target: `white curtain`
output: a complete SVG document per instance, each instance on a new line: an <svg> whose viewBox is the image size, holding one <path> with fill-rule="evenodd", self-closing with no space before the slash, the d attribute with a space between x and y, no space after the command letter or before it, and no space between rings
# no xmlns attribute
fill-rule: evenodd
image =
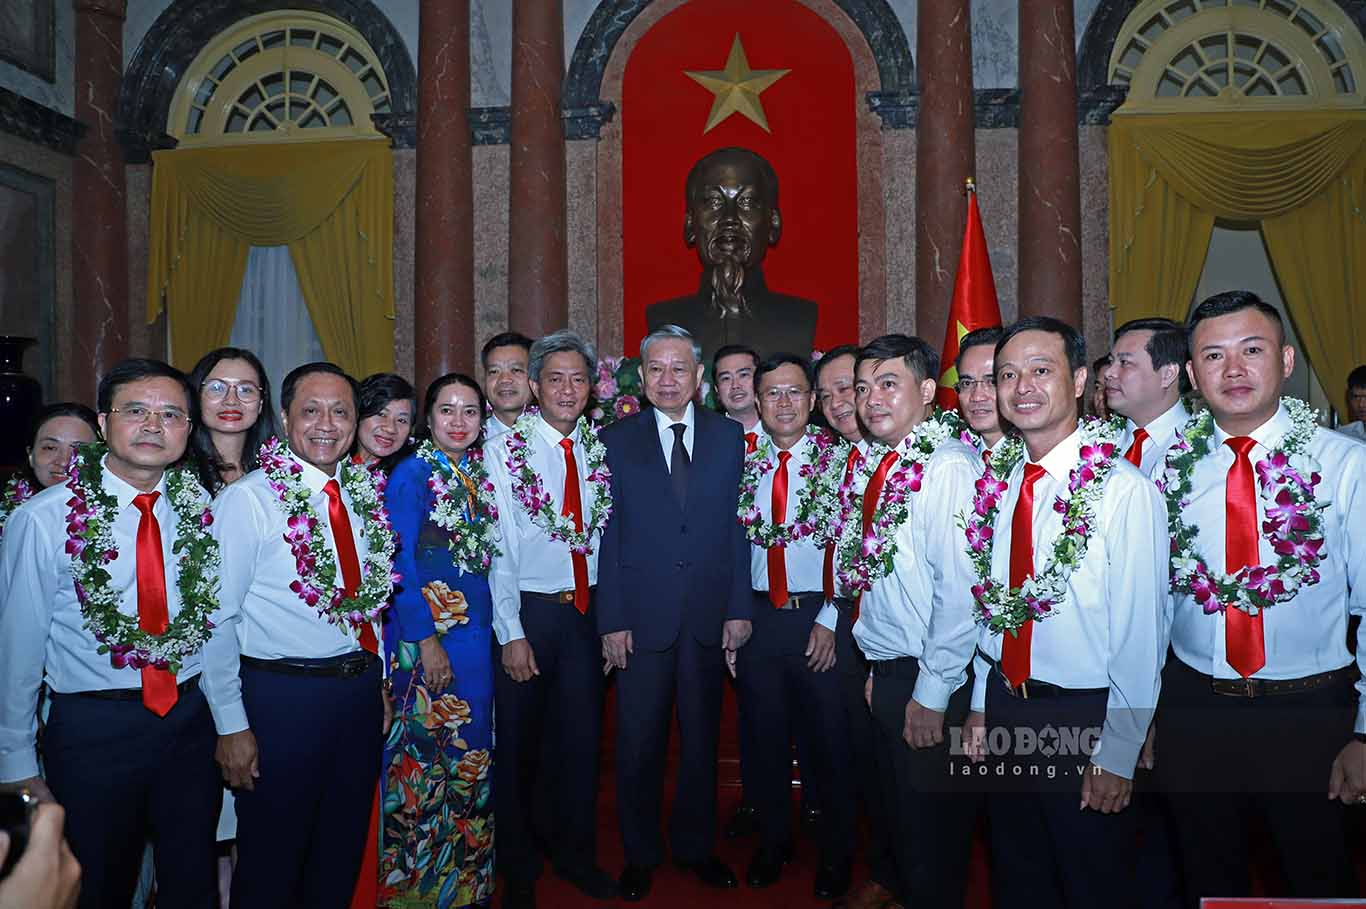
<svg viewBox="0 0 1366 909"><path fill-rule="evenodd" d="M278 410L281 382L286 374L298 365L326 359L320 342L299 287L294 266L287 246L251 247L229 345L253 351L262 362L270 378L275 405Z"/></svg>

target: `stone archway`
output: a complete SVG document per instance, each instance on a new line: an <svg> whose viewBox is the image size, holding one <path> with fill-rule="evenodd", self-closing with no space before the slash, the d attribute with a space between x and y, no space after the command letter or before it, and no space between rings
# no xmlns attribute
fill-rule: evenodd
<svg viewBox="0 0 1366 909"><path fill-rule="evenodd" d="M279 10L279 4L270 0L239 0L231 4L206 3L201 0L175 0L148 30L125 71L121 87L116 124L127 164L146 163L153 149L174 146L174 140L166 135L165 124L177 88L192 62L208 42L241 19L260 13ZM292 0L290 8L324 13L348 24L363 36L378 57L390 89L393 113L386 115L391 121L411 120L417 105L417 73L402 38L389 20L371 0ZM396 132L396 145L403 147L403 131Z"/></svg>
<svg viewBox="0 0 1366 909"><path fill-rule="evenodd" d="M859 335L866 338L885 332L888 322L888 272L914 272L914 249L907 243L887 243L888 225L884 199L885 143L904 142L913 146L916 104L914 65L905 33L885 0L795 0L819 15L843 40L852 58L858 95L866 100L856 117L859 212ZM620 351L623 345L622 138L620 121L613 116L620 101L626 63L639 40L649 29L688 0L606 0L596 9L574 51L562 96L571 171L576 169L575 139L595 144L596 232L596 335L600 351Z"/></svg>

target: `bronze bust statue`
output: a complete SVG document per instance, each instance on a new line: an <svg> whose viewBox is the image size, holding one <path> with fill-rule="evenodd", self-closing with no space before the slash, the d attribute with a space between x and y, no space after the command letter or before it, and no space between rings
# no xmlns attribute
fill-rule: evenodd
<svg viewBox="0 0 1366 909"><path fill-rule="evenodd" d="M766 355L781 352L810 355L819 307L810 300L773 292L765 284L760 265L770 245L778 241L781 230L777 175L767 160L751 150L734 147L714 151L698 161L689 172L685 186L684 242L695 249L703 267L700 289L695 294L655 303L645 309L649 330L671 323L687 329L703 348L704 361L708 362L716 350L728 344L746 344Z"/></svg>

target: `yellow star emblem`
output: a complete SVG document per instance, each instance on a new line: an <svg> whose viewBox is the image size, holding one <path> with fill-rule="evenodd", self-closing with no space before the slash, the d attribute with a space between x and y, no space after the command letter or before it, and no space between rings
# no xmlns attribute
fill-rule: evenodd
<svg viewBox="0 0 1366 909"><path fill-rule="evenodd" d="M790 69L774 70L751 70L738 32L736 33L725 67L719 71L685 71L686 75L715 95L704 133L710 130L733 114L738 113L746 117L766 131L771 132L760 99L760 94L790 72Z"/></svg>

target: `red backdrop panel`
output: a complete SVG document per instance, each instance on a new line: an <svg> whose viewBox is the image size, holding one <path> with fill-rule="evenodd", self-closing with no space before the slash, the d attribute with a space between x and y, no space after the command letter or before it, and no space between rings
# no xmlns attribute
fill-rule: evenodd
<svg viewBox="0 0 1366 909"><path fill-rule="evenodd" d="M622 88L625 353L633 355L646 329L646 305L697 291L701 268L694 251L683 244L684 180L694 162L717 147L744 146L766 156L779 175L783 228L779 244L768 251L763 270L770 289L811 299L820 305L816 344L823 349L858 339L858 246L855 111L858 103L851 57L841 37L815 13L794 0L694 0L664 17L642 37L628 60ZM792 70L760 95L771 133L738 113L703 134L715 95L685 75L685 71L721 71L738 32L752 70Z"/></svg>

